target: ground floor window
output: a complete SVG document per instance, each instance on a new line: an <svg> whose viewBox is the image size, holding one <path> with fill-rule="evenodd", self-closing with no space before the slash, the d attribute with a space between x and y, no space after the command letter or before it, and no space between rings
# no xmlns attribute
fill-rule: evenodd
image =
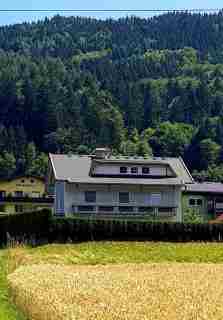
<svg viewBox="0 0 223 320"><path fill-rule="evenodd" d="M94 211L95 207L93 206L78 206L78 211L83 212L90 212Z"/></svg>
<svg viewBox="0 0 223 320"><path fill-rule="evenodd" d="M122 203L129 203L129 192L119 192L119 202Z"/></svg>
<svg viewBox="0 0 223 320"><path fill-rule="evenodd" d="M90 202L95 203L96 201L96 191L86 191L85 194L85 200L86 202Z"/></svg>
<svg viewBox="0 0 223 320"><path fill-rule="evenodd" d="M99 208L99 212L113 212L114 211L114 207L110 206L99 206L98 210Z"/></svg>
<svg viewBox="0 0 223 320"><path fill-rule="evenodd" d="M161 203L161 193L151 193L150 198L151 207L152 206L159 206Z"/></svg>
<svg viewBox="0 0 223 320"><path fill-rule="evenodd" d="M203 200L201 199L194 198L190 198L189 201L189 206L202 206L203 204Z"/></svg>

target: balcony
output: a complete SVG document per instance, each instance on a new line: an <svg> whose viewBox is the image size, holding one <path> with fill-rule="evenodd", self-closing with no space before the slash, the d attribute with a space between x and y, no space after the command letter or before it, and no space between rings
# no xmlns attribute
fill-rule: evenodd
<svg viewBox="0 0 223 320"><path fill-rule="evenodd" d="M53 197L40 197L22 196L11 196L7 195L9 196L0 196L0 203L28 203L45 204L53 204L54 200Z"/></svg>

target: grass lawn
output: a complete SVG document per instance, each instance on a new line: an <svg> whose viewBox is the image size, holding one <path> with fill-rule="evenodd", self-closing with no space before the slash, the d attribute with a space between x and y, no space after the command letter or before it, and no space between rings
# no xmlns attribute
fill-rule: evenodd
<svg viewBox="0 0 223 320"><path fill-rule="evenodd" d="M16 309L10 302L9 294L8 290L7 281L7 265L6 252L2 250L1 252L0 250L0 320L23 320L25 319Z"/></svg>
<svg viewBox="0 0 223 320"><path fill-rule="evenodd" d="M217 278L218 272L222 273L219 268L223 268L223 244L219 243L176 243L132 242L85 242L87 243L69 244L63 245L58 244L48 245L36 248L31 248L25 247L0 251L0 320L24 320L9 301L6 278L8 270L12 272L19 267L23 268L21 272L27 272L26 268L32 268L31 265L36 264L42 268L46 267L50 269L50 265L55 264L62 267L83 268L81 265L87 268L93 268L89 266L105 265L103 266L112 270L117 267L112 265L123 265L123 270L130 267L129 274L133 274L135 269L142 267L142 272L147 276L148 271L144 268L153 268L153 264L161 264L159 268L163 269L162 265L168 266L169 265L174 268L180 263L184 269L184 264L198 264L198 268L194 275L199 275L203 267L200 263L204 264L208 275L212 269L218 270L213 273ZM110 274L112 280L117 281L125 278L120 278L116 279L114 274ZM129 278L130 284L126 283L127 287L132 285L133 278ZM189 274L190 267L186 266L186 272ZM99 274L104 274L104 270L98 270ZM109 283L109 279L107 279L107 284L105 284L105 291ZM33 274L27 274L27 280ZM37 279L36 272L33 279ZM103 287L102 283L99 283L99 287ZM215 267L211 264L220 264ZM205 264L210 264L210 269ZM144 283L142 278L140 283ZM163 290L161 285L161 291Z"/></svg>

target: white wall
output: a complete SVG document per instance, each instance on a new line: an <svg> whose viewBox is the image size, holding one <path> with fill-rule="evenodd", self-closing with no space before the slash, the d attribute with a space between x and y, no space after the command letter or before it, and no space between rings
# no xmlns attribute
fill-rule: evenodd
<svg viewBox="0 0 223 320"><path fill-rule="evenodd" d="M149 167L150 169L150 174L149 172L148 176L160 176L173 175L172 171L164 166L150 165L130 165L122 164L124 165L116 164L118 165L104 164L100 164L102 165L97 165L94 169L93 173L95 174L102 175L107 175L105 174L112 175L120 175L120 167L125 166L129 169L128 170L127 174L131 174L131 168L133 167L137 167L138 169L138 174L136 175L142 175L142 167ZM133 174L131 175L135 175L137 174Z"/></svg>
<svg viewBox="0 0 223 320"><path fill-rule="evenodd" d="M126 186L118 185L114 186L92 185L88 185L82 186L74 184L68 184L67 182L65 189L65 213L73 213L73 206L83 205L110 206L120 206L119 199L119 192L129 192L130 196L130 201L127 205L133 206L135 207L152 206L151 199L151 195L154 193L161 193L161 198L160 207L178 207L177 212L178 222L181 217L181 192L180 187L176 188L169 186L152 187L150 186ZM85 202L85 191L96 191L96 203L91 203Z"/></svg>

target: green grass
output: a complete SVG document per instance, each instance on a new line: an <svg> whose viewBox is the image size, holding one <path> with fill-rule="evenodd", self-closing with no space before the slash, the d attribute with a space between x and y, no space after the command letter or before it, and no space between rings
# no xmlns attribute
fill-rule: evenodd
<svg viewBox="0 0 223 320"><path fill-rule="evenodd" d="M19 248L8 250L4 250L0 251L0 320L25 320L10 302L6 279L7 273L7 261L11 265L10 270L13 270L20 265L39 263L53 263L71 265L83 264L86 265L104 264L141 263L170 263L174 262L183 263L223 263L223 245L219 243L172 243L138 242L89 242L63 245L58 244L48 245L36 248ZM10 257L8 261L7 257Z"/></svg>
<svg viewBox="0 0 223 320"><path fill-rule="evenodd" d="M165 243L143 242L86 242L88 243L60 245L48 245L33 249L25 249L31 260L49 262L59 261L68 264L89 264L130 263L161 263L168 262L191 263L223 263L223 245L216 243Z"/></svg>
<svg viewBox="0 0 223 320"><path fill-rule="evenodd" d="M7 278L6 266L7 264L6 253L7 252L2 250L1 252L0 250L0 320L25 320L25 319L16 309L10 301L8 289L7 285L7 281L6 276Z"/></svg>

